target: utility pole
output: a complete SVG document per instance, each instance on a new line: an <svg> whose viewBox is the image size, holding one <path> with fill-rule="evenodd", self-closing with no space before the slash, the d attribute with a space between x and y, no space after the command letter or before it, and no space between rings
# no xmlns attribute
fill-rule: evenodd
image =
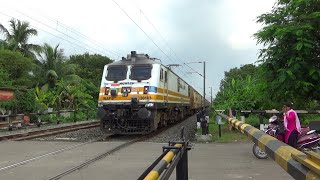
<svg viewBox="0 0 320 180"><path fill-rule="evenodd" d="M202 108L203 108L200 112L202 117L199 119L203 119L201 121L202 132L202 135L204 135L208 134L209 129L208 128L209 119L209 115L207 111L205 109L205 102L206 90L205 81L206 83L205 74L205 70L206 64L205 66L205 61L201 61L197 62L192 62L186 63L184 64L195 63L203 63L203 74L200 74L200 73L196 71L190 73L196 73L203 77L203 98L201 99L202 101ZM189 67L192 69L190 66Z"/></svg>
<svg viewBox="0 0 320 180"><path fill-rule="evenodd" d="M210 108L210 110L213 104L212 103L213 100L212 95L212 86L211 88L211 97Z"/></svg>
<svg viewBox="0 0 320 180"><path fill-rule="evenodd" d="M206 92L205 85L205 76L206 78L205 73L205 61L203 61L203 109L205 109L205 90Z"/></svg>

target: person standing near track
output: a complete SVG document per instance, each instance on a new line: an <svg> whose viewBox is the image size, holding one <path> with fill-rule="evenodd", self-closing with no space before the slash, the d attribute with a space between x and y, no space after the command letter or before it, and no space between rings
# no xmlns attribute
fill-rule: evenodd
<svg viewBox="0 0 320 180"><path fill-rule="evenodd" d="M285 139L285 143L295 148L297 148L297 144L298 136L301 132L301 127L299 118L296 112L292 109L293 105L293 103L289 102L285 103L284 102L283 108L284 122L285 135L284 133Z"/></svg>

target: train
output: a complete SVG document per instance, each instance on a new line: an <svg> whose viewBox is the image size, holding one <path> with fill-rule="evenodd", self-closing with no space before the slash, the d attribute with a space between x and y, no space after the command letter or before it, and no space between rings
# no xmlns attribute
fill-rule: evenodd
<svg viewBox="0 0 320 180"><path fill-rule="evenodd" d="M160 60L156 58L152 58L147 54L137 54L136 51L130 51L132 52L118 61L105 65L103 72L100 89L98 103L98 116L100 119L100 128L105 131L116 134L146 134L156 130L169 124L174 123L194 114L203 108L203 97L190 85L170 69L170 67L163 65ZM205 106L209 106L209 101L205 100Z"/></svg>

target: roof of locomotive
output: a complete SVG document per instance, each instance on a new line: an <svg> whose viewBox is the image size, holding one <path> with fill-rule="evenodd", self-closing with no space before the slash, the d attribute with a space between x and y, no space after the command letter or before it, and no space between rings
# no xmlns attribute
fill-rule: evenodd
<svg viewBox="0 0 320 180"><path fill-rule="evenodd" d="M151 64L161 64L160 60L155 58L151 58L147 55L149 54L128 54L126 59L123 56L122 60L118 61L108 64L108 66L119 65L134 65Z"/></svg>

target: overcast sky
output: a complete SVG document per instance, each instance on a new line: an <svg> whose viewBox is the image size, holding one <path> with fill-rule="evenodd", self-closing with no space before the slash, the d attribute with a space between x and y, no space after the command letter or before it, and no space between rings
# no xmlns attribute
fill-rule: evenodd
<svg viewBox="0 0 320 180"><path fill-rule="evenodd" d="M181 64L196 61L206 61L206 91L210 92L209 87L213 87L213 95L218 91L220 82L224 75L224 71L245 64L256 62L259 48L252 36L255 32L261 28L261 24L256 24L255 20L258 15L270 11L275 0L174 0L108 0L72 1L60 0L52 1L30 0L21 2L15 0L1 2L0 13L0 23L8 28L8 21L13 17L30 23L39 33L37 37L31 38L30 42L39 44L48 43L53 46L59 44L65 51L66 55L78 54L86 52L102 54L117 60L134 50L138 53L145 53L162 60L162 64ZM198 91L202 92L203 81L202 77L192 72L193 70L185 65L174 69L182 78L195 87ZM195 70L203 74L203 64L188 64Z"/></svg>

